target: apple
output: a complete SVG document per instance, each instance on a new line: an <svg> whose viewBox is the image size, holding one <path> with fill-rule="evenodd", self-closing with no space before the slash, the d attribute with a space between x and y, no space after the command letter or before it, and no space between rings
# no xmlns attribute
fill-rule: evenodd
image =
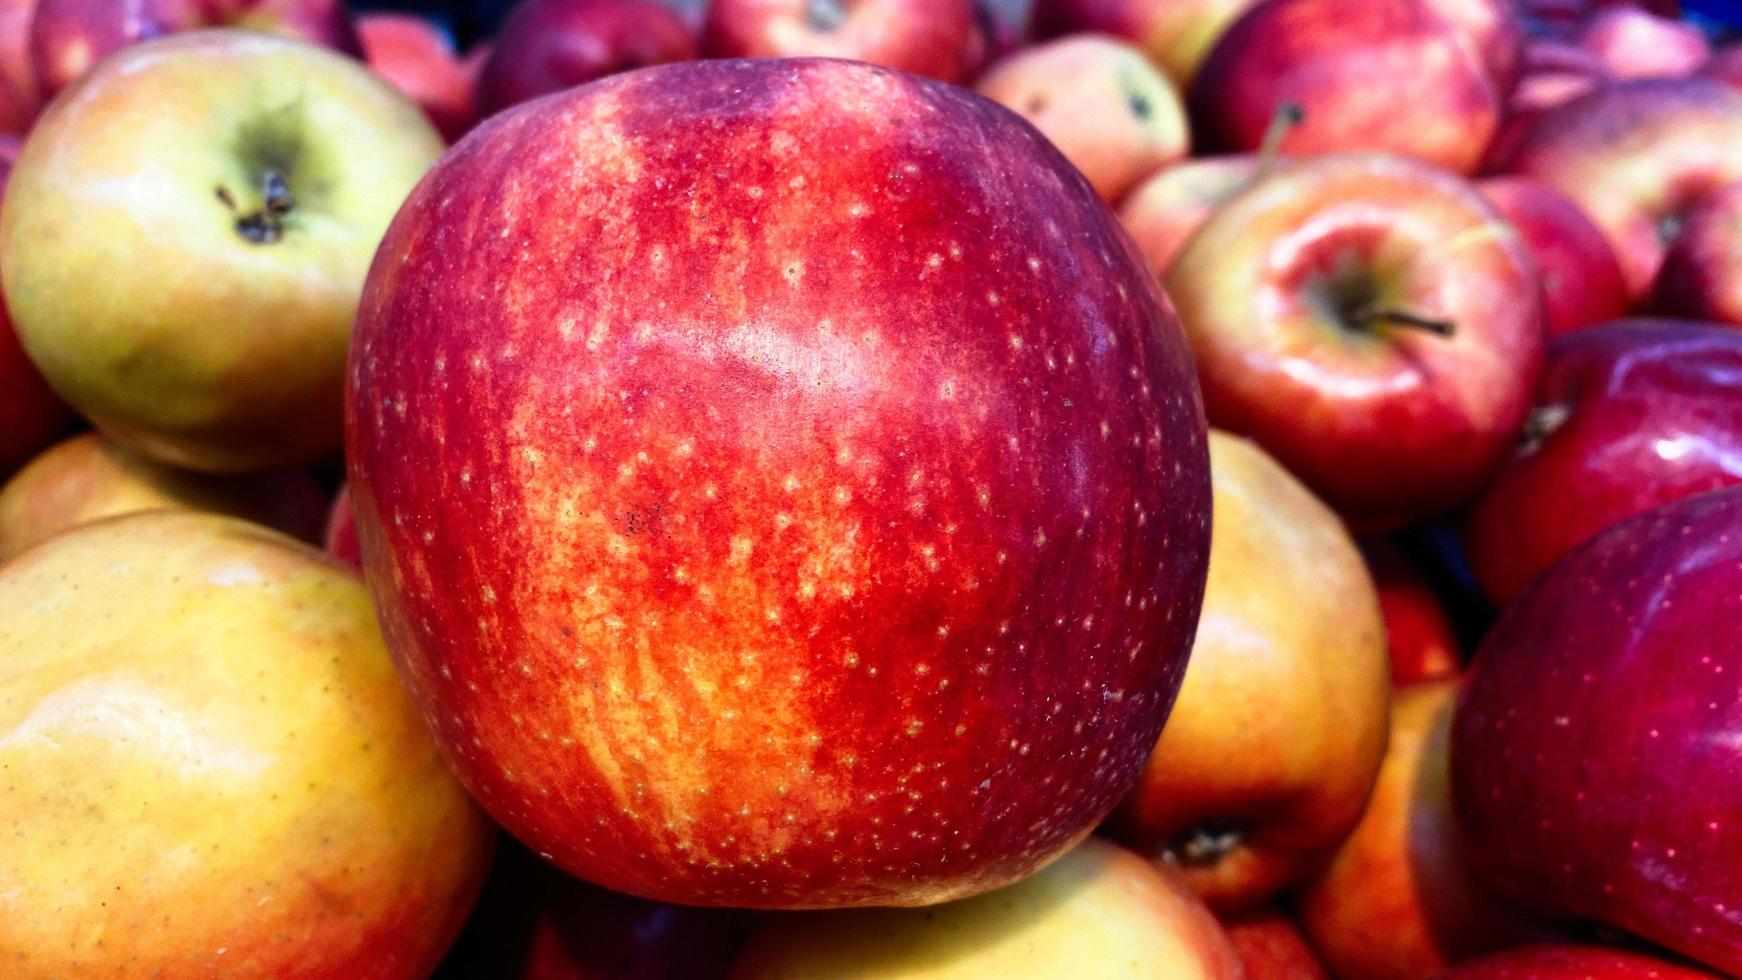
<svg viewBox="0 0 1742 980"><path fill-rule="evenodd" d="M1482 193L1520 234L1538 269L1544 297L1545 326L1551 338L1626 315L1629 299L1620 264L1606 236L1580 207L1561 192L1540 181L1521 177L1494 177L1477 184Z"/></svg>
<svg viewBox="0 0 1742 980"><path fill-rule="evenodd" d="M1076 35L1027 48L992 67L975 87L979 93L1026 117L1077 167L1106 202L1115 203L1141 179L1188 155L1190 135L1183 105L1172 84L1148 63L1141 51L1123 42L1096 35Z"/></svg>
<svg viewBox="0 0 1742 980"><path fill-rule="evenodd" d="M703 52L713 57L750 58L817 56L860 60L949 82L962 81L974 64L978 39L974 0L711 0L702 34Z"/></svg>
<svg viewBox="0 0 1742 980"><path fill-rule="evenodd" d="M1246 980L1329 980L1323 964L1293 919L1276 908L1267 908L1223 922L1224 929L1242 964Z"/></svg>
<svg viewBox="0 0 1742 980"><path fill-rule="evenodd" d="M1503 459L1524 422L1544 340L1537 273L1520 238L1467 181L1421 162L1384 155L1336 155L1282 166L1229 200L1206 222L1175 260L1165 282L1194 348L1211 422L1254 439L1364 532L1394 528L1462 505L1480 490Z"/></svg>
<svg viewBox="0 0 1742 980"><path fill-rule="evenodd" d="M1713 192L1689 213L1659 272L1655 294L1655 308L1663 313L1742 326L1742 180Z"/></svg>
<svg viewBox="0 0 1742 980"><path fill-rule="evenodd" d="M362 561L355 520L355 512L351 505L348 486L342 486L331 504L322 538L325 550L340 561L360 571L362 567Z"/></svg>
<svg viewBox="0 0 1742 980"><path fill-rule="evenodd" d="M528 0L513 7L479 76L477 94L480 107L486 117L513 105L615 73L651 65L693 59L697 55L695 37L677 12L657 0Z"/></svg>
<svg viewBox="0 0 1742 980"><path fill-rule="evenodd" d="M1240 980L1244 975L1240 960L1214 917L1179 879L1111 843L1092 837L1031 878L992 893L928 909L870 909L791 916L770 923L755 934L731 971L731 980L804 980L826 977L836 980L980 980L992 977L1140 977L1173 980Z"/></svg>
<svg viewBox="0 0 1742 980"><path fill-rule="evenodd" d="M20 344L4 303L0 301L0 392L6 393L0 399L0 479L5 479L67 428L72 420L71 412L47 384ZM0 134L0 200L3 198L20 144L14 139Z"/></svg>
<svg viewBox="0 0 1742 980"><path fill-rule="evenodd" d="M1730 907L1742 884L1742 840L1727 831L1742 791L1729 741L1742 723L1742 673L1733 639L1742 611L1737 574L1742 565L1742 487L1733 486L1669 503L1616 524L1564 557L1507 608L1477 651L1452 725L1452 803L1473 863L1484 876L1521 904L1554 918L1593 921L1631 933L1732 974L1742 969L1742 928Z"/></svg>
<svg viewBox="0 0 1742 980"><path fill-rule="evenodd" d="M62 442L38 456L0 487L0 562L66 529L123 514L167 508L183 508L227 514L260 523L307 541L318 540L327 505L325 495L309 476L293 469L238 477L221 477L178 471L130 454L94 433L85 433Z"/></svg>
<svg viewBox="0 0 1742 980"><path fill-rule="evenodd" d="M1020 117L964 89L852 61L694 61L617 76L509 111L475 131L414 190L385 237L360 306L348 387L349 486L365 568L402 669L460 775L497 819L564 870L618 891L684 904L777 907L928 904L989 890L1029 874L1085 835L1129 789L1159 733L1183 672L1207 571L1210 496L1201 408L1185 339L1144 262L1085 180Z"/></svg>
<svg viewBox="0 0 1742 980"><path fill-rule="evenodd" d="M128 46L174 33L217 28L239 28L319 45L347 54L362 56L362 47L344 0L221 0L217 3L188 0L38 0L30 27L29 48L35 83L46 101L89 72L100 60Z"/></svg>
<svg viewBox="0 0 1742 980"><path fill-rule="evenodd" d="M1362 552L1374 579L1386 631L1393 685L1402 686L1454 676L1461 670L1464 654L1444 605L1435 589L1397 546L1384 539L1370 539L1362 543Z"/></svg>
<svg viewBox="0 0 1742 980"><path fill-rule="evenodd" d="M1638 80L1612 83L1546 111L1503 162L1508 171L1547 183L1579 205L1605 233L1620 262L1633 301L1648 297L1665 253L1687 215L1711 192L1742 177L1742 94L1706 78Z"/></svg>
<svg viewBox="0 0 1742 980"><path fill-rule="evenodd" d="M1447 23L1461 39L1472 56L1483 65L1496 93L1503 97L1513 90L1520 76L1526 39L1525 25L1515 0L1427 0L1427 5Z"/></svg>
<svg viewBox="0 0 1742 980"><path fill-rule="evenodd" d="M1174 711L1132 795L1115 815L1111 832L1134 849L1167 862L1217 912L1230 913L1254 907L1303 878L1357 825L1384 753L1390 683L1383 622L1375 589L1355 543L1336 515L1253 443L1211 430L1210 449L1214 515L1208 585L1194 648Z"/></svg>
<svg viewBox="0 0 1742 980"><path fill-rule="evenodd" d="M1687 21L1658 15L1630 5L1618 5L1597 11L1583 26L1578 35L1578 43L1598 57L1612 77L1619 79L1684 77L1691 74L1705 63L1712 53L1710 44L1699 27Z"/></svg>
<svg viewBox="0 0 1742 980"><path fill-rule="evenodd" d="M1717 81L1734 89L1742 90L1742 44L1734 43L1716 49L1711 56L1696 72L1699 76Z"/></svg>
<svg viewBox="0 0 1742 980"><path fill-rule="evenodd" d="M1482 173L1500 172L1511 154L1547 110L1592 91L1609 80L1606 67L1595 55L1571 42L1544 38L1532 38L1524 44L1521 74L1505 101L1501 121L1485 153Z"/></svg>
<svg viewBox="0 0 1742 980"><path fill-rule="evenodd" d="M370 12L357 17L356 27L366 64L420 106L441 135L450 143L462 136L476 120L473 93L473 77L464 67L449 35L427 20L417 15L389 12Z"/></svg>
<svg viewBox="0 0 1742 980"><path fill-rule="evenodd" d="M74 529L0 565L0 605L8 614L0 639L1 822L8 828L9 854L0 864L0 950L9 977L204 976L411 978L427 976L462 924L487 867L493 830L443 764L412 701L397 681L367 594L356 578L288 537L241 520L190 511L161 511L122 517Z"/></svg>
<svg viewBox="0 0 1742 980"><path fill-rule="evenodd" d="M1735 381L1742 369L1742 333L1724 326L1663 320L1639 320L1604 325L1558 339L1550 346L1527 436L1470 513L1465 534L1466 554L1485 592L1499 604L1510 602L1535 578L1574 547L1622 519L1687 496L1742 481L1742 389Z"/></svg>
<svg viewBox="0 0 1742 980"><path fill-rule="evenodd" d="M1398 689L1392 707L1390 734L1379 778L1361 820L1320 873L1298 893L1299 915L1312 941L1336 976L1357 980L1409 980L1436 975L1449 964L1485 952L1542 938L1544 932L1501 901L1477 878L1461 852L1450 807L1446 772L1450 721L1460 682L1454 676Z"/></svg>
<svg viewBox="0 0 1742 980"><path fill-rule="evenodd" d="M1117 215L1158 277L1164 278L1173 261L1189 239L1221 204L1252 180L1262 165L1257 155L1228 155L1187 160L1164 168L1136 186L1119 205Z"/></svg>
<svg viewBox="0 0 1742 980"><path fill-rule="evenodd" d="M1539 944L1494 954L1459 964L1439 974L1437 980L1715 980L1715 975L1693 967L1671 962L1652 954L1610 947L1567 944Z"/></svg>
<svg viewBox="0 0 1742 980"><path fill-rule="evenodd" d="M20 136L27 132L40 108L41 100L30 59L29 44L30 26L37 0L0 0L0 135Z"/></svg>
<svg viewBox="0 0 1742 980"><path fill-rule="evenodd" d="M1120 37L1144 50L1150 60L1180 86L1189 85L1204 57L1239 15L1258 0L1035 0L1033 17L1037 36L1050 37L1082 32L1092 32Z"/></svg>
<svg viewBox="0 0 1742 980"><path fill-rule="evenodd" d="M444 146L419 109L359 63L323 48L263 35L226 30L185 33L133 46L114 55L45 111L18 159L0 223L0 277L20 340L52 387L118 444L163 463L210 472L239 472L307 462L335 451L340 439L345 355L358 295L380 236L405 195Z"/></svg>
<svg viewBox="0 0 1742 980"><path fill-rule="evenodd" d="M1233 23L1198 71L1190 92L1191 111L1202 138L1211 150L1256 151L1281 106L1293 104L1304 109L1304 119L1280 142L1282 153L1299 156L1358 150L1404 153L1459 172L1474 172L1499 121L1500 94L1465 39L1423 0L1370 0L1356 5L1338 0L1265 0Z"/></svg>

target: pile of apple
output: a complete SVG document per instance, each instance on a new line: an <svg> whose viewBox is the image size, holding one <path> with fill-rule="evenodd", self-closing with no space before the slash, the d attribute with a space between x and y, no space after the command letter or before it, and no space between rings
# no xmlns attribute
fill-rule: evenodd
<svg viewBox="0 0 1742 980"><path fill-rule="evenodd" d="M320 0L0 0L0 876L0 976L415 978L1282 978L1533 980L1742 975L1742 58L1666 0L1038 0L1032 11L964 0L720 0L679 10L645 0L523 0L493 39L461 53L432 22Z"/></svg>

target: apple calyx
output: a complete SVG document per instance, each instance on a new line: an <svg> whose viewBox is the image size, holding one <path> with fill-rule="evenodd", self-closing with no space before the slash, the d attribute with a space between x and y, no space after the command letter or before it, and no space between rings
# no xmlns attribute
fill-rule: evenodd
<svg viewBox="0 0 1742 980"><path fill-rule="evenodd" d="M841 0L806 0L805 9L806 21L809 28L820 33L830 33L841 27L847 16L846 4Z"/></svg>
<svg viewBox="0 0 1742 980"><path fill-rule="evenodd" d="M295 201L282 174L273 169L267 169L262 177L260 187L261 205L258 210L243 214L236 200L227 187L220 185L216 190L216 196L230 211L239 213L234 226L238 234L249 242L257 244L272 244L282 239L284 232L284 217L295 208Z"/></svg>
<svg viewBox="0 0 1742 980"><path fill-rule="evenodd" d="M1204 867L1213 866L1242 845L1246 838L1246 830L1229 824L1205 823L1193 827L1178 836L1163 852L1163 858L1171 864L1184 867Z"/></svg>

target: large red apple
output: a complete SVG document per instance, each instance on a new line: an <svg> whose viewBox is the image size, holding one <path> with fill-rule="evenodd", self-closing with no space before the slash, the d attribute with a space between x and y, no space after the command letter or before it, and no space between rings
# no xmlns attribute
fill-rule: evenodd
<svg viewBox="0 0 1742 980"><path fill-rule="evenodd" d="M1742 487L1728 487L1665 505L1616 525L1561 560L1507 608L1476 654L1454 719L1452 757L1453 806L1475 867L1506 893L1544 914L1617 927L1732 973L1742 970L1742 924L1733 905L1742 891L1742 838L1729 831L1742 801L1742 774L1732 742L1742 723L1742 661L1735 638L1742 620Z"/></svg>
<svg viewBox="0 0 1742 980"><path fill-rule="evenodd" d="M1486 593L1497 602L1507 603L1566 552L1619 520L1689 495L1742 481L1742 332L1723 326L1671 321L1628 321L1597 327L1558 339L1550 347L1527 436L1470 514L1465 539L1470 562Z"/></svg>
<svg viewBox="0 0 1742 980"><path fill-rule="evenodd" d="M1742 180L1714 192L1689 213L1659 272L1655 295L1656 309L1665 313L1742 326Z"/></svg>
<svg viewBox="0 0 1742 980"><path fill-rule="evenodd" d="M1499 92L1465 39L1423 0L1265 0L1237 20L1216 46L1195 77L1190 94L1193 118L1212 149L1250 151L1259 148L1279 108L1292 103L1304 109L1304 119L1280 142L1283 153L1313 156L1333 151L1372 150L1411 155L1462 173L1474 171L1499 120Z"/></svg>
<svg viewBox="0 0 1742 980"><path fill-rule="evenodd" d="M703 48L708 55L727 58L816 56L855 59L951 82L962 80L975 65L978 28L973 0L711 0L703 32Z"/></svg>
<svg viewBox="0 0 1742 980"><path fill-rule="evenodd" d="M1480 182L1480 191L1518 231L1537 266L1544 297L1545 324L1550 338L1625 315L1628 308L1628 294L1622 271L1608 239L1576 203L1543 182L1519 177L1497 177Z"/></svg>
<svg viewBox="0 0 1742 980"><path fill-rule="evenodd" d="M1258 0L1035 0L1033 18L1036 34L1044 38L1087 31L1121 37L1143 49L1152 61L1182 87L1189 84L1205 56L1234 20Z"/></svg>
<svg viewBox="0 0 1742 980"><path fill-rule="evenodd" d="M1459 964L1439 974L1435 980L1716 980L1715 975L1694 967L1666 960L1657 955L1611 947L1564 944L1542 944L1499 953Z"/></svg>
<svg viewBox="0 0 1742 980"><path fill-rule="evenodd" d="M1217 425L1251 436L1365 531L1397 526L1461 505L1478 492L1501 461L1524 421L1544 339L1536 271L1521 240L1468 182L1405 157L1340 155L1292 164L1251 185L1216 212L1177 257L1165 281L1195 350L1210 416Z"/></svg>
<svg viewBox="0 0 1742 980"><path fill-rule="evenodd" d="M657 0L529 0L516 6L503 25L478 80L477 96L481 111L487 116L515 104L616 73L656 64L693 59L696 55L696 39L677 12Z"/></svg>
<svg viewBox="0 0 1742 980"><path fill-rule="evenodd" d="M1061 853L1099 821L1136 778L1181 679L1206 575L1209 493L1202 417L1185 342L1152 276L1092 189L1034 129L968 90L849 61L694 61L622 75L502 114L444 157L396 217L371 274L352 351L348 432L351 491L366 568L403 670L463 779L510 830L574 874L629 893L696 904L782 907L929 903L1005 885Z"/></svg>
<svg viewBox="0 0 1742 980"><path fill-rule="evenodd" d="M0 480L5 479L54 439L72 420L71 412L47 384L20 344L4 303L0 300ZM19 148L18 142L10 137L0 136L0 200L4 196Z"/></svg>
<svg viewBox="0 0 1742 980"><path fill-rule="evenodd" d="M1387 636L1393 685L1403 686L1453 676L1462 669L1463 651L1445 606L1436 590L1409 558L1387 539L1371 539L1362 543L1362 551L1375 582Z"/></svg>
<svg viewBox="0 0 1742 980"><path fill-rule="evenodd" d="M1255 155L1230 155L1189 160L1164 168L1135 187L1118 206L1118 217L1149 262L1156 275L1163 278L1186 243L1218 207L1253 178L1260 168L1260 158Z"/></svg>
<svg viewBox="0 0 1742 980"><path fill-rule="evenodd" d="M1617 5L1599 11L1586 22L1579 33L1578 43L1601 60L1610 76L1618 79L1683 77L1697 70L1711 55L1710 44L1698 26L1685 20L1661 16L1630 5Z"/></svg>
<svg viewBox="0 0 1742 980"><path fill-rule="evenodd" d="M429 21L417 15L373 11L357 18L356 28L366 63L421 107L446 140L453 143L476 121L472 76L463 65L450 37Z"/></svg>

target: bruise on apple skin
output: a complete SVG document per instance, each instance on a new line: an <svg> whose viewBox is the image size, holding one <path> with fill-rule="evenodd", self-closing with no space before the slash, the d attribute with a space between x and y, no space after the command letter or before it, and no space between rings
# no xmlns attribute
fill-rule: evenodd
<svg viewBox="0 0 1742 980"><path fill-rule="evenodd" d="M1197 617L1207 561L1209 493L1201 407L1181 335L1142 261L1086 185L1039 135L1004 110L961 90L843 61L699 62L626 75L500 116L455 148L415 193L388 234L364 298L351 365L349 444L358 528L390 643L450 759L485 806L515 833L570 871L621 891L693 903L775 907L925 903L982 891L1030 871L1087 833L1132 783L1172 703Z"/></svg>

